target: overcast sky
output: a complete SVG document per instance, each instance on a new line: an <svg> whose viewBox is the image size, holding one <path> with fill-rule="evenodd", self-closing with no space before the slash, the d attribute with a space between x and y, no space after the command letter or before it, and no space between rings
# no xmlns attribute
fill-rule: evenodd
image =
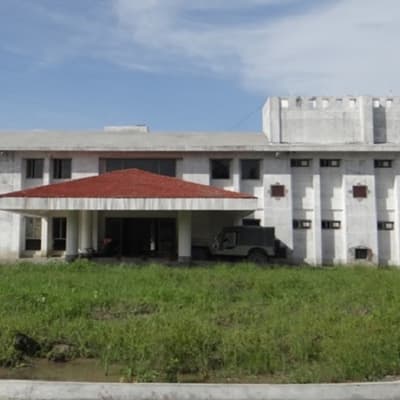
<svg viewBox="0 0 400 400"><path fill-rule="evenodd" d="M98 129L106 125L146 123L155 131L228 131L260 131L260 106L269 95L344 95L374 94L379 95L400 94L398 38L400 33L400 4L398 0L61 0L0 0L0 130L19 129Z"/></svg>

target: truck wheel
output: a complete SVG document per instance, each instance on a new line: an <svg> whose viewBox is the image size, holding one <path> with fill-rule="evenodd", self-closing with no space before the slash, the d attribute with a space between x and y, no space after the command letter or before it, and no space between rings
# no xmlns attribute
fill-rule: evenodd
<svg viewBox="0 0 400 400"><path fill-rule="evenodd" d="M251 250L248 255L248 260L256 264L263 264L267 262L268 261L268 257L266 253L263 250L259 249L253 249L255 250Z"/></svg>

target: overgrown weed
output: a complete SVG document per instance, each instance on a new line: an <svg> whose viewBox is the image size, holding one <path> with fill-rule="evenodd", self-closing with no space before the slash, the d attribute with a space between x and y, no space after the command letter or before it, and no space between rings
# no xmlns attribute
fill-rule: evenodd
<svg viewBox="0 0 400 400"><path fill-rule="evenodd" d="M124 365L131 381L179 381L184 376L194 376L204 381L220 376L241 381L250 376L275 378L279 382L331 382L381 379L384 375L400 375L400 272L394 269L364 269L359 267L309 268L277 267L272 269L259 267L246 263L191 268L177 267L123 265L119 266L99 265L83 260L70 264L57 263L44 265L24 264L0 267L0 364L11 366L16 356L12 346L13 334L18 331L33 337L43 344L64 340L73 345L77 357L93 357L101 359L105 370L113 363Z"/></svg>

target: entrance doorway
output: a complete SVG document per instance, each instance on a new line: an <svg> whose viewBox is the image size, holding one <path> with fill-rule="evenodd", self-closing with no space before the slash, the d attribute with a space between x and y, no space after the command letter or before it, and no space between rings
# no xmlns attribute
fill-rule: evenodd
<svg viewBox="0 0 400 400"><path fill-rule="evenodd" d="M107 256L123 256L128 257L151 256L175 257L177 252L176 237L176 223L175 219L167 218L105 218L105 230L104 253Z"/></svg>

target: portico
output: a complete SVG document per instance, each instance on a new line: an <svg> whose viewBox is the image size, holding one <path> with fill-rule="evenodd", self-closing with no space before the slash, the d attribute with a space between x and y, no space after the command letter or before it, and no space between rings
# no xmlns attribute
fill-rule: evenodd
<svg viewBox="0 0 400 400"><path fill-rule="evenodd" d="M192 236L195 229L193 225L193 214L198 218L200 214L205 216L215 211L229 215L233 221L254 211L257 206L257 199L252 195L228 191L206 185L202 185L135 169L115 171L96 176L43 186L6 194L0 196L0 209L7 211L49 219L56 215L62 215L66 220L65 259L74 259L78 254L87 252L91 249L98 250L100 241L109 240L113 241L119 253L128 252L134 254L147 250L157 250L161 242L160 236L170 236L179 261L188 261L191 257ZM167 233L160 228L160 222L172 221L173 228ZM121 228L110 228L110 219L114 219L115 224Z"/></svg>

